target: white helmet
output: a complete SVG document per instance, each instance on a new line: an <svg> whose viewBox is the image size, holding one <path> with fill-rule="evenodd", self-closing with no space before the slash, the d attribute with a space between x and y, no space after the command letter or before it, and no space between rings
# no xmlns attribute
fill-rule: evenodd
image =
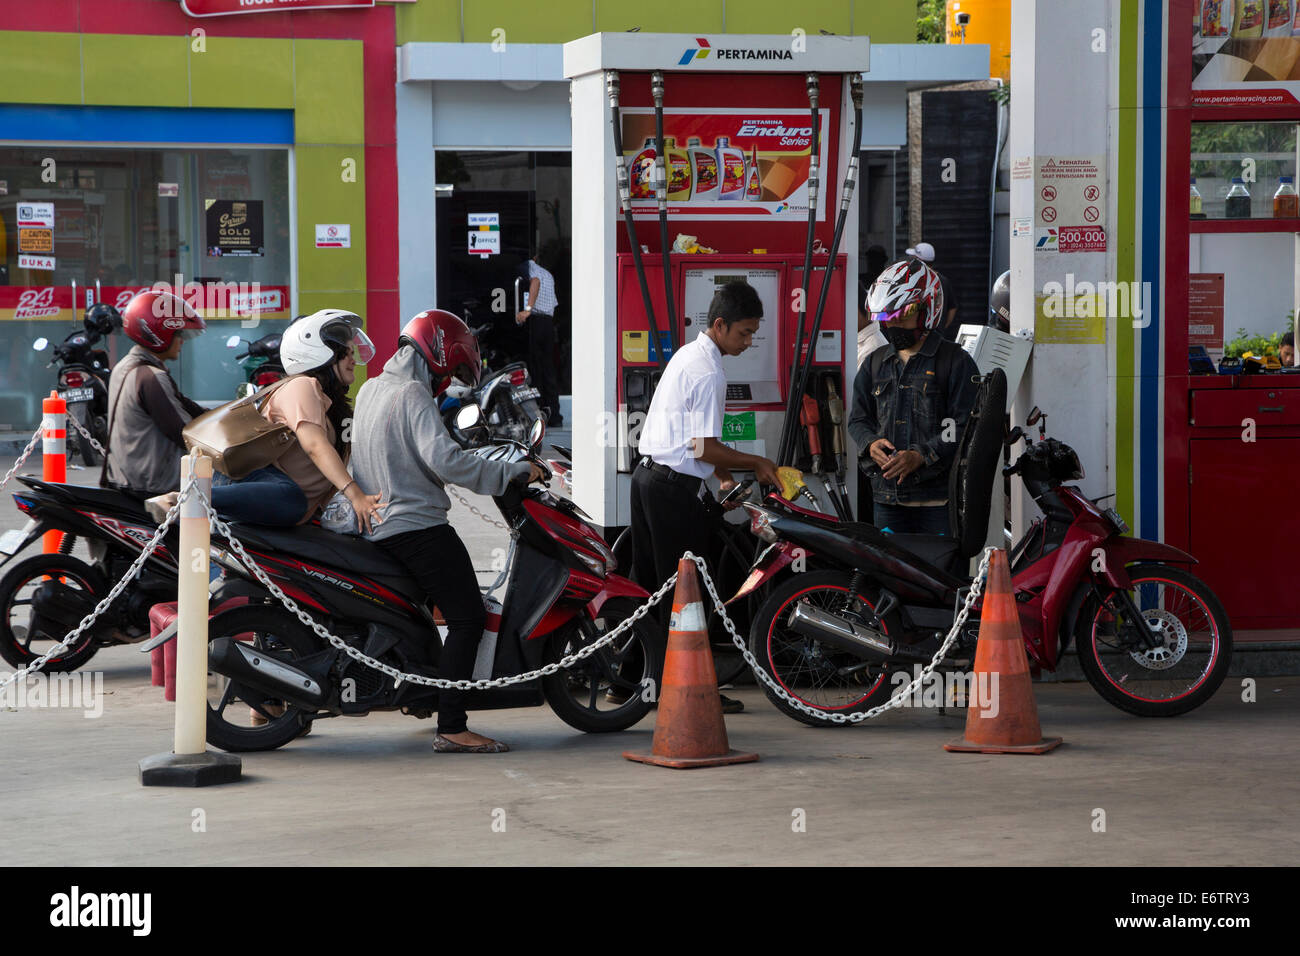
<svg viewBox="0 0 1300 956"><path fill-rule="evenodd" d="M281 364L289 375L313 371L332 364L338 360L337 350L352 347L357 364L364 364L374 357L374 345L360 328L362 321L360 317L346 310L324 309L293 322L282 334L280 349Z"/></svg>
<svg viewBox="0 0 1300 956"><path fill-rule="evenodd" d="M937 272L918 258L909 258L890 265L878 277L869 291L866 304L872 319L883 323L891 321L900 316L913 304L919 308L920 327L928 330L938 327L944 310L944 301L941 281Z"/></svg>

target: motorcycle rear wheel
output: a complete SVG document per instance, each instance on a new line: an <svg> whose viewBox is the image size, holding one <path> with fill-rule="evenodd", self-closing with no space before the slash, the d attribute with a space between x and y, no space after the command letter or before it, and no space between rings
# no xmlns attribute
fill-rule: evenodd
<svg viewBox="0 0 1300 956"><path fill-rule="evenodd" d="M1127 569L1134 587L1130 595L1148 623L1163 640L1162 646L1147 651L1139 642L1135 627L1126 623L1112 601L1104 605L1095 594L1086 601L1079 617L1076 650L1085 676L1102 698L1117 708L1139 716L1167 717L1185 714L1206 702L1223 683L1231 661L1232 633L1227 614L1209 587L1189 572L1174 567L1152 564L1131 566Z"/></svg>
<svg viewBox="0 0 1300 956"><path fill-rule="evenodd" d="M750 631L750 650L760 665L791 697L821 712L851 714L866 711L888 701L892 693L888 663L874 664L843 677L836 674L837 669L861 663L859 658L792 631L787 622L799 602L807 602L820 609L841 612L853 576L846 572L826 570L799 573L777 587L759 610ZM838 725L804 712L783 699L764 682L760 682L766 695L781 712L798 721L818 728ZM858 610L872 607L860 594Z"/></svg>
<svg viewBox="0 0 1300 956"><path fill-rule="evenodd" d="M56 578L62 586L87 593L89 599L97 603L110 589L98 569L74 557L60 554L43 554L30 557L12 566L0 581L0 657L16 668L25 667L74 629L76 625L66 626L58 622L36 622L32 605L37 589ZM97 627L81 636L80 643L42 666L43 673L75 671L93 657L98 648L95 634ZM44 648L32 648L33 641L44 642ZM40 628L36 634L32 630L34 626Z"/></svg>
<svg viewBox="0 0 1300 956"><path fill-rule="evenodd" d="M650 617L646 616L637 621L627 634L569 668L540 678L547 703L566 724L587 733L602 733L622 731L636 724L649 713L658 692L665 649L658 629ZM557 661L605 635L631 616L638 605L628 600L609 600L603 606L594 622L582 616L573 624L558 631L548 639L545 657L547 663Z"/></svg>
<svg viewBox="0 0 1300 956"><path fill-rule="evenodd" d="M293 704L281 704L283 711L277 714L274 708L265 707L267 722L258 726L251 726L251 704L240 696L246 692L237 681L209 672L206 740L212 745L228 752L243 752L273 750L285 745L308 728L307 711ZM290 663L320 650L319 643L308 629L286 610L259 605L246 605L217 614L209 620L208 635L209 643L221 637L251 636L250 646L270 651L275 658Z"/></svg>
<svg viewBox="0 0 1300 956"><path fill-rule="evenodd" d="M67 437L70 453L78 456L85 467L90 468L99 467L102 463L102 459L77 428L73 425L67 429ZM96 431L94 417L85 405L73 405L68 408L68 413L70 417L75 415L79 423L92 435ZM81 408L80 412L73 410Z"/></svg>

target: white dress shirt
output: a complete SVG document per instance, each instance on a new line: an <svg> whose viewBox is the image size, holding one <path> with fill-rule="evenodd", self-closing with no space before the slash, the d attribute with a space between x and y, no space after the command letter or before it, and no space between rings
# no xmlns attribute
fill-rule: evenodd
<svg viewBox="0 0 1300 956"><path fill-rule="evenodd" d="M558 306L558 301L555 293L554 278L549 271L534 261L529 260L528 267L530 279L535 278L539 279L539 287L535 302L530 303L530 307L537 312L553 316Z"/></svg>
<svg viewBox="0 0 1300 956"><path fill-rule="evenodd" d="M710 476L716 467L696 457L691 444L692 439L721 438L726 387L726 378L718 347L708 335L701 332L694 341L681 347L670 359L653 396L639 440L639 453L682 474L703 478Z"/></svg>

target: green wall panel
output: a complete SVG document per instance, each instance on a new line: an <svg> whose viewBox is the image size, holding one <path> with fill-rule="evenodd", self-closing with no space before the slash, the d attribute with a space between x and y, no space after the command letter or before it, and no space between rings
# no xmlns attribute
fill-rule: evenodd
<svg viewBox="0 0 1300 956"><path fill-rule="evenodd" d="M808 35L817 36L820 30L847 36L851 31L851 2L847 0L800 0L798 4L773 0L726 0L726 30L730 33L789 34L796 28L802 28Z"/></svg>
<svg viewBox="0 0 1300 956"><path fill-rule="evenodd" d="M593 33L593 0L549 0L545 3L539 3L535 0L491 0L491 2L467 3L463 6L464 38L467 42L492 42L494 28L506 29L505 41L523 43L560 43ZM419 0L424 4L430 0Z"/></svg>
<svg viewBox="0 0 1300 956"><path fill-rule="evenodd" d="M77 104L81 103L80 35L63 33L36 33L24 31L0 31L0 99L30 103Z"/></svg>
<svg viewBox="0 0 1300 956"><path fill-rule="evenodd" d="M294 63L293 40L285 39L209 37L204 38L204 52L195 51L191 40L189 56L191 92L191 105L195 107L281 109L294 108Z"/></svg>
<svg viewBox="0 0 1300 956"><path fill-rule="evenodd" d="M314 291L366 289L365 236L365 185L364 148L360 144L353 146L296 146L299 289ZM315 226L319 224L349 224L351 228L351 247L347 249L315 249ZM357 161L357 182L341 182L342 160L350 157Z"/></svg>
<svg viewBox="0 0 1300 956"><path fill-rule="evenodd" d="M293 43L294 55L295 122L297 143L342 144L364 142L363 46L360 41L314 40L295 39Z"/></svg>
<svg viewBox="0 0 1300 956"><path fill-rule="evenodd" d="M874 43L916 43L917 10L915 0L853 0L853 34L858 35L869 35Z"/></svg>
<svg viewBox="0 0 1300 956"><path fill-rule="evenodd" d="M625 0L596 0L596 32L622 32L634 27L640 27L643 32L669 33L682 32L721 33L724 21L723 0L661 0L648 4L630 3Z"/></svg>
<svg viewBox="0 0 1300 956"><path fill-rule="evenodd" d="M174 36L86 34L81 37L84 63L84 103L91 105L153 106L184 107L189 105L189 36Z"/></svg>
<svg viewBox="0 0 1300 956"><path fill-rule="evenodd" d="M396 41L399 46L409 42L455 42L461 40L460 23L460 0L419 0L414 4L396 4Z"/></svg>

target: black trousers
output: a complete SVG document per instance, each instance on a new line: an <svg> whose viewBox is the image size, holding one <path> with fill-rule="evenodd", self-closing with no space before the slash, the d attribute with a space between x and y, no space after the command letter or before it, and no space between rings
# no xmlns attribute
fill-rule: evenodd
<svg viewBox="0 0 1300 956"><path fill-rule="evenodd" d="M549 418L553 419L560 414L557 373L555 363L556 336L553 316L533 311L526 321L528 333L529 356L527 362L531 376L532 384L541 391L539 405L547 407Z"/></svg>
<svg viewBox="0 0 1300 956"><path fill-rule="evenodd" d="M375 542L405 567L446 621L448 636L442 647L438 676L448 680L467 680L471 678L478 646L486 621L486 613L471 559L461 539L452 527L445 524L392 536ZM467 728L467 716L464 704L465 691L440 688L437 731L441 734L463 733Z"/></svg>
<svg viewBox="0 0 1300 956"><path fill-rule="evenodd" d="M682 554L688 550L701 557L707 556L716 527L717 518L700 498L696 482L670 479L639 465L633 473L631 488L631 541L633 552L633 580L652 593L676 570ZM671 602L666 600L659 605L662 619L666 622L671 612Z"/></svg>

